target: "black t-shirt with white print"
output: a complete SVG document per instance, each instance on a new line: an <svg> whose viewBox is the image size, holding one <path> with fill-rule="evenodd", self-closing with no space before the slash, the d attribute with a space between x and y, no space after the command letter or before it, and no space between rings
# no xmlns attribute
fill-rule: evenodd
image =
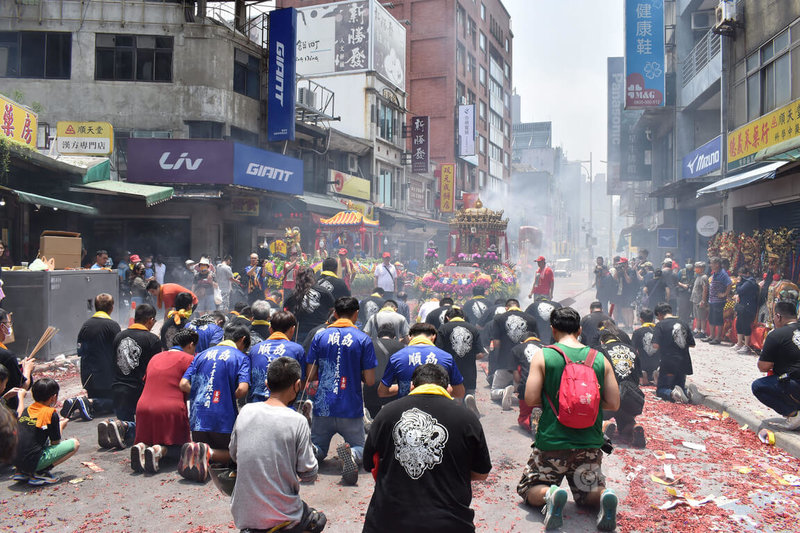
<svg viewBox="0 0 800 533"><path fill-rule="evenodd" d="M351 296L351 292L345 281L338 277L327 275L321 275L316 285L331 293L335 301L342 297Z"/></svg>
<svg viewBox="0 0 800 533"><path fill-rule="evenodd" d="M150 331L139 329L125 329L115 336L114 343L115 371L113 387L124 386L134 389L142 390L147 367L151 358L162 351L161 339Z"/></svg>
<svg viewBox="0 0 800 533"><path fill-rule="evenodd" d="M633 333L632 340L633 347L641 364L642 370L650 373L659 368L659 358L657 350L652 346L655 326L653 324L636 329Z"/></svg>
<svg viewBox="0 0 800 533"><path fill-rule="evenodd" d="M463 309L466 319L466 321L474 325L480 325L482 319L492 306L489 303L485 297L481 296L475 296L464 304Z"/></svg>
<svg viewBox="0 0 800 533"><path fill-rule="evenodd" d="M788 372L795 380L800 380L800 324L796 323L792 323L774 330L768 334L765 340L760 359L762 361L773 363L773 373L779 376Z"/></svg>
<svg viewBox="0 0 800 533"><path fill-rule="evenodd" d="M327 290L319 286L315 286L308 289L300 302L298 301L299 297L295 290L286 300L285 307L294 314L298 322L296 335L296 339L303 340L310 331L319 325L325 323L335 302L333 295Z"/></svg>
<svg viewBox="0 0 800 533"><path fill-rule="evenodd" d="M472 497L471 472L484 474L490 472L492 465L483 429L476 415L445 396L434 394L412 394L391 402L382 408L374 420L364 446L364 465L367 470L377 469L375 488L365 518L363 532L412 531L438 531L450 533L474 533L474 512L470 507Z"/></svg>
<svg viewBox="0 0 800 533"><path fill-rule="evenodd" d="M523 401L525 394L525 388L530 369L530 362L537 351L542 349L543 344L539 339L534 337L516 346L512 350L512 354L517 364L520 375L520 382L517 389L519 395L519 399Z"/></svg>
<svg viewBox="0 0 800 533"><path fill-rule="evenodd" d="M451 309L450 305L445 306L441 306L431 311L427 314L425 322L434 326L437 331L445 322L445 316L447 311Z"/></svg>
<svg viewBox="0 0 800 533"><path fill-rule="evenodd" d="M537 321L538 335L544 344L548 345L553 343L552 332L550 322L550 317L553 311L562 307L560 303L544 298L537 298L537 300L528 306L524 312L534 317Z"/></svg>
<svg viewBox="0 0 800 533"><path fill-rule="evenodd" d="M475 390L477 378L476 357L484 350L480 341L480 332L477 327L463 320L454 319L446 323L439 328L436 339L436 346L450 354L453 358L459 371L464 379L463 384L466 390Z"/></svg>
<svg viewBox="0 0 800 533"><path fill-rule="evenodd" d="M620 341L616 340L602 344L601 351L612 364L617 382L628 381L634 384L638 385L641 374L641 364L632 346L630 346Z"/></svg>
<svg viewBox="0 0 800 533"><path fill-rule="evenodd" d="M691 329L681 319L674 317L670 317L658 322L654 328L653 343L659 345L658 355L660 360L660 373L665 374L678 374L691 375L693 371L689 348L695 346L695 341Z"/></svg>
<svg viewBox="0 0 800 533"><path fill-rule="evenodd" d="M359 314L358 319L362 326L361 330L373 315L382 309L385 302L384 298L374 295L370 295L370 296L360 301L359 306Z"/></svg>
<svg viewBox="0 0 800 533"><path fill-rule="evenodd" d="M530 333L537 334L538 330L536 320L534 317L517 309L513 309L501 315L495 317L492 323L492 340L499 340L500 344L495 369L514 370L516 367L514 359L512 355L512 349L529 337Z"/></svg>

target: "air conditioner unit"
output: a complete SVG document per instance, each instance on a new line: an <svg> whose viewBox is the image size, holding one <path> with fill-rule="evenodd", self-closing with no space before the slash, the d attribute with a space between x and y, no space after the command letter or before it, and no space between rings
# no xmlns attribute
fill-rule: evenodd
<svg viewBox="0 0 800 533"><path fill-rule="evenodd" d="M301 87L298 91L298 97L297 102L299 104L312 109L316 109L315 100L316 95L310 88Z"/></svg>
<svg viewBox="0 0 800 533"><path fill-rule="evenodd" d="M354 154L347 154L347 164L348 172L353 173L358 172L358 156Z"/></svg>
<svg viewBox="0 0 800 533"><path fill-rule="evenodd" d="M735 31L736 15L736 10L735 3L731 0L721 0L715 11L715 24L714 29L715 33L725 33Z"/></svg>
<svg viewBox="0 0 800 533"><path fill-rule="evenodd" d="M711 10L701 10L703 11L698 11L691 14L691 30L700 30L705 31L711 29L715 24L715 12Z"/></svg>

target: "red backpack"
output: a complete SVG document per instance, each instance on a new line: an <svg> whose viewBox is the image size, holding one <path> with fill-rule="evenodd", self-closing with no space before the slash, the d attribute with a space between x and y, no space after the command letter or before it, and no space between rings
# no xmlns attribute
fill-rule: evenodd
<svg viewBox="0 0 800 533"><path fill-rule="evenodd" d="M546 347L552 349L564 357L566 364L562 374L558 394L558 410L546 392L545 395L559 422L566 427L577 429L585 429L595 424L599 412L601 396L599 383L593 365L598 352L591 348L585 362L579 363L571 361L561 349L552 345Z"/></svg>

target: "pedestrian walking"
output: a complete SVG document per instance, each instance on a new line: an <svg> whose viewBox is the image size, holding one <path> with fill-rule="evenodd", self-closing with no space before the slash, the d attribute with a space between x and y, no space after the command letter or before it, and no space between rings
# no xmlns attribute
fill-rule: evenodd
<svg viewBox="0 0 800 533"><path fill-rule="evenodd" d="M398 287L397 282L397 269L391 262L391 254L388 252L383 252L382 257L383 261L375 267L374 276L376 286L381 288L384 292L383 297L393 299Z"/></svg>

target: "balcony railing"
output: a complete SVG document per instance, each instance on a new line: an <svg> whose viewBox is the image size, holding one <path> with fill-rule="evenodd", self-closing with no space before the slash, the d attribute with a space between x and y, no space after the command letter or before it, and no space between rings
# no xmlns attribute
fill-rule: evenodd
<svg viewBox="0 0 800 533"><path fill-rule="evenodd" d="M688 56L684 60L681 65L682 75L682 86L686 86L716 55L720 53L720 35L714 34L710 29L695 46Z"/></svg>

